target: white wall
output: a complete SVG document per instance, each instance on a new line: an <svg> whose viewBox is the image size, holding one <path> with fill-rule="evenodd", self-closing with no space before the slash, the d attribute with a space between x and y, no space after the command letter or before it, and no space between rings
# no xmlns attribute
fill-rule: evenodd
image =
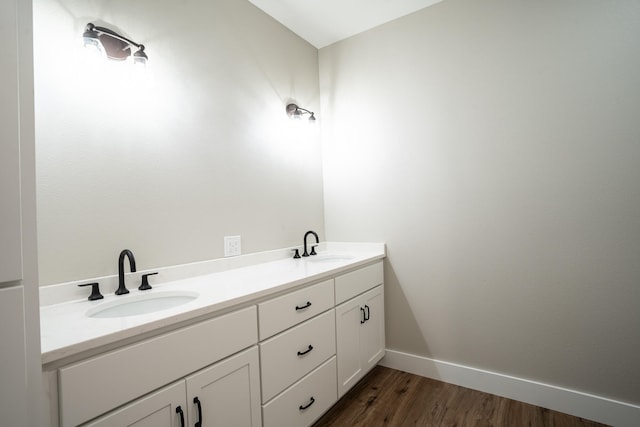
<svg viewBox="0 0 640 427"><path fill-rule="evenodd" d="M387 241L386 287L387 345L391 349L575 389L636 404L640 403L640 327L640 83L640 3L633 1L564 0L560 1L449 0L319 51L325 191L325 221L328 240Z"/></svg>
<svg viewBox="0 0 640 427"><path fill-rule="evenodd" d="M315 112L319 106L317 50L245 0L131 1L126 0L82 2L67 0L34 0L38 227L41 284L48 284L116 274L119 250L130 248L135 254L139 270L222 257L224 235L242 235L243 254L301 244L304 232L314 228L324 239L321 157L318 128L295 128L285 115L285 106L290 99ZM120 63L93 63L85 57L80 38L88 21L117 30L145 46L150 60L146 72L140 76Z"/></svg>

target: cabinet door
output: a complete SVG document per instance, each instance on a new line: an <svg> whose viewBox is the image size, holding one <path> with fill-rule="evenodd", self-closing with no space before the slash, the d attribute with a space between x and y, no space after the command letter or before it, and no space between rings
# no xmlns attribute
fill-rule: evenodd
<svg viewBox="0 0 640 427"><path fill-rule="evenodd" d="M381 285L364 294L362 297L365 319L360 331L361 335L360 340L362 365L363 365L364 374L374 367L385 354L384 304L384 293L383 286Z"/></svg>
<svg viewBox="0 0 640 427"><path fill-rule="evenodd" d="M383 284L373 289L336 307L336 322L338 389L338 396L341 397L366 374L369 370L373 368L385 354L384 301Z"/></svg>
<svg viewBox="0 0 640 427"><path fill-rule="evenodd" d="M186 417L185 383L181 380L158 391L147 396L141 398L127 405L121 409L108 414L92 422L85 424L85 426L98 427L118 427L122 426L139 427L185 427L187 422ZM179 416L182 410L183 416Z"/></svg>
<svg viewBox="0 0 640 427"><path fill-rule="evenodd" d="M357 297L336 307L336 342L338 389L338 399L357 382L362 376L362 366L360 354L360 330L364 320L364 313L360 298Z"/></svg>
<svg viewBox="0 0 640 427"><path fill-rule="evenodd" d="M0 126L0 283L22 279L22 263L20 203L20 176L18 74L17 5L16 0L0 1L0 70Z"/></svg>
<svg viewBox="0 0 640 427"><path fill-rule="evenodd" d="M203 427L258 427L262 425L261 413L258 350L255 346L247 350L213 365L186 378L189 421L189 425L193 426L200 421Z"/></svg>
<svg viewBox="0 0 640 427"><path fill-rule="evenodd" d="M27 425L27 409L25 405L26 395L26 362L24 324L24 302L23 287L18 286L6 289L0 289L0 337L2 337L2 344L0 348L0 387L2 387L2 395L0 399L0 413L2 417L0 425L13 426Z"/></svg>

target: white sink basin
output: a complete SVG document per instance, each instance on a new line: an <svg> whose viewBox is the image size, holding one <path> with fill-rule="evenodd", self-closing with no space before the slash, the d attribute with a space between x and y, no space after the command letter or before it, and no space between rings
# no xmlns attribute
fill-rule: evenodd
<svg viewBox="0 0 640 427"><path fill-rule="evenodd" d="M183 304L190 302L198 298L199 294L195 292L181 291L151 291L150 293L130 295L118 297L123 299L103 303L86 311L86 317L99 318L112 318L132 316L147 314L176 307Z"/></svg>
<svg viewBox="0 0 640 427"><path fill-rule="evenodd" d="M307 257L305 259L310 262L332 262L347 261L353 259L354 257L350 255L344 254L340 254L325 253Z"/></svg>

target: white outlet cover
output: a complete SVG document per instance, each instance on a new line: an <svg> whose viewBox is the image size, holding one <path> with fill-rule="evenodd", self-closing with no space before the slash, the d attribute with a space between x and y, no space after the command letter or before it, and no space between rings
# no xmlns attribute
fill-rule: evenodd
<svg viewBox="0 0 640 427"><path fill-rule="evenodd" d="M233 256L237 256L241 255L241 236L224 236L224 256L226 257Z"/></svg>

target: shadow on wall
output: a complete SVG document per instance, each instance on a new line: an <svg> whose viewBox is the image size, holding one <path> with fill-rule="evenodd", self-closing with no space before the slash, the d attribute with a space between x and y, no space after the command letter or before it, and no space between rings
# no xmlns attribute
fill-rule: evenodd
<svg viewBox="0 0 640 427"><path fill-rule="evenodd" d="M385 299L385 316L386 348L392 350L401 348L403 352L431 356L426 340L418 323L393 267L388 257L384 261ZM403 334L412 337L420 337L420 339L412 341L412 346L407 349L406 341L401 339L397 340L396 337L401 337ZM403 346L398 346L395 342L403 342Z"/></svg>

